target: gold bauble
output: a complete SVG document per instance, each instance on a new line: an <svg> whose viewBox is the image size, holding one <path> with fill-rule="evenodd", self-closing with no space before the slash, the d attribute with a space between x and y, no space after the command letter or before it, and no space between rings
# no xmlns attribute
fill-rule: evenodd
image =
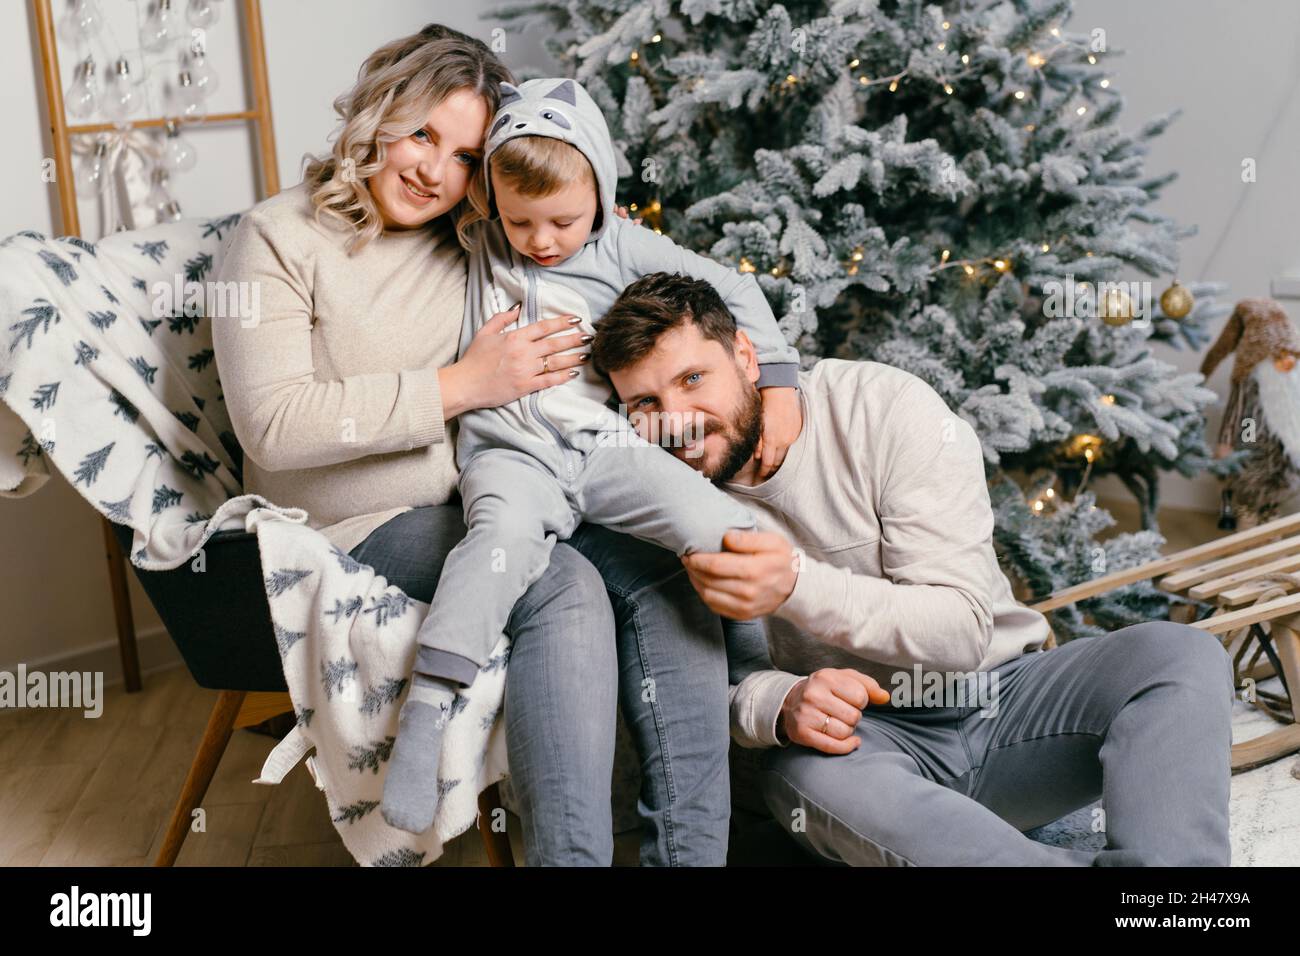
<svg viewBox="0 0 1300 956"><path fill-rule="evenodd" d="M1164 291L1159 299L1162 310L1166 316L1175 319L1181 319L1187 316L1194 306L1194 298L1190 292L1175 279L1169 288Z"/></svg>
<svg viewBox="0 0 1300 956"><path fill-rule="evenodd" d="M1098 305L1098 315L1107 324L1113 326L1123 326L1132 321L1133 317L1132 303L1130 297L1121 288L1113 287L1106 290Z"/></svg>

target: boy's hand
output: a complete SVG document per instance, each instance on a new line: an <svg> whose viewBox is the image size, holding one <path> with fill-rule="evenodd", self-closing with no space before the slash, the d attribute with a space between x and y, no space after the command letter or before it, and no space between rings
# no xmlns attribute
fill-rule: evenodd
<svg viewBox="0 0 1300 956"><path fill-rule="evenodd" d="M627 207L620 205L615 205L615 212L621 217L625 219L629 219L629 215ZM640 224L643 220L639 217L631 221L635 224Z"/></svg>
<svg viewBox="0 0 1300 956"><path fill-rule="evenodd" d="M790 446L798 436L801 428L802 418L797 389L792 387L765 387L760 390L763 407L762 436L755 450L754 457L761 461L758 478L764 481L777 471L782 463Z"/></svg>

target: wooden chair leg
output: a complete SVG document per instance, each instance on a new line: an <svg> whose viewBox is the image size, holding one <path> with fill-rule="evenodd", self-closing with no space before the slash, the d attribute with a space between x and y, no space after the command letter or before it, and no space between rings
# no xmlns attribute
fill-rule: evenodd
<svg viewBox="0 0 1300 956"><path fill-rule="evenodd" d="M241 691L221 691L210 715L205 732L175 806L160 850L154 865L162 867L173 866L190 829L193 810L199 806L212 779L232 735L246 693Z"/></svg>
<svg viewBox="0 0 1300 956"><path fill-rule="evenodd" d="M479 795L478 804L479 808L478 827L484 844L490 867L514 867L515 864L508 833L504 828L499 832L492 829L492 821L498 818L496 811L501 811L500 819L504 820L504 809L501 805L499 788L498 784L492 784Z"/></svg>
<svg viewBox="0 0 1300 956"><path fill-rule="evenodd" d="M126 692L131 693L139 692L142 686L135 631L125 568L125 559L109 521L101 516L101 521L120 656Z"/></svg>

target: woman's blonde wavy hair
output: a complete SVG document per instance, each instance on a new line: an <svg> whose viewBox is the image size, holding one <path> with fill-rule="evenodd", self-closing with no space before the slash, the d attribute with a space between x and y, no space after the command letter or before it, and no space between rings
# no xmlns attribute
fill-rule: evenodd
<svg viewBox="0 0 1300 956"><path fill-rule="evenodd" d="M491 117L500 103L500 82L514 82L511 72L481 41L439 24L430 24L418 33L386 44L367 57L351 90L334 101L334 109L342 121L328 156L305 156L304 180L308 183L317 223L325 217L353 231L347 245L349 252L358 250L384 231L380 210L365 182L386 164L388 144L408 135L423 126L431 109L457 90L467 90L485 98ZM480 163L472 174L466 197L449 213L462 247L469 249L468 229L473 222L488 218L484 164Z"/></svg>

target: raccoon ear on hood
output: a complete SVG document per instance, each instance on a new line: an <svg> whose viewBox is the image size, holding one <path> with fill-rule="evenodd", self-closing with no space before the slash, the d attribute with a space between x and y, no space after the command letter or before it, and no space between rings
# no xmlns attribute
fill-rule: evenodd
<svg viewBox="0 0 1300 956"><path fill-rule="evenodd" d="M508 82L503 81L499 84L499 88L502 94L498 108L521 99L522 95L516 86Z"/></svg>
<svg viewBox="0 0 1300 956"><path fill-rule="evenodd" d="M483 161L486 198L490 216L494 219L498 214L491 184L491 161L493 153L505 142L519 136L542 136L561 140L577 148L588 160L595 174L597 189L597 214L586 242L596 241L608 230L614 215L614 195L618 178L615 151L604 115L587 90L574 79L563 77L532 78L519 84L500 83L501 102L489 125Z"/></svg>

